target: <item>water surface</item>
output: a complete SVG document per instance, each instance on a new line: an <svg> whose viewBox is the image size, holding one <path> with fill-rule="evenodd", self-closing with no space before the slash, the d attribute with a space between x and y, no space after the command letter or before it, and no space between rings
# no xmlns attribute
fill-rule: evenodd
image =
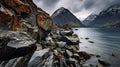
<svg viewBox="0 0 120 67"><path fill-rule="evenodd" d="M110 67L120 67L120 29L118 28L113 29L103 28L76 28L79 30L74 30L75 33L78 34L79 37L81 42L80 45L80 51L85 51L89 53L100 55L101 55L101 59L103 59L108 62L112 64L111 65ZM87 41L92 41L95 43L90 43ZM90 63L94 63L97 61L94 61ZM87 40L85 38L91 38ZM115 56L115 57L111 55L114 54Z"/></svg>

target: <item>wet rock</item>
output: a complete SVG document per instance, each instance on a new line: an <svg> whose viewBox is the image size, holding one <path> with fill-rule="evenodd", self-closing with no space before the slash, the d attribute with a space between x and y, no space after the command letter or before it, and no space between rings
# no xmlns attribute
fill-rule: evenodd
<svg viewBox="0 0 120 67"><path fill-rule="evenodd" d="M102 57L100 55L96 55L97 58Z"/></svg>
<svg viewBox="0 0 120 67"><path fill-rule="evenodd" d="M86 61L87 60L91 58L91 55L83 51L81 51L77 53L81 56L79 57L83 57Z"/></svg>
<svg viewBox="0 0 120 67"><path fill-rule="evenodd" d="M92 41L87 41L90 43L95 43Z"/></svg>
<svg viewBox="0 0 120 67"><path fill-rule="evenodd" d="M87 37L84 39L88 40L91 39Z"/></svg>
<svg viewBox="0 0 120 67"><path fill-rule="evenodd" d="M110 66L111 64L102 60L103 59L98 59L98 62L103 65L106 66Z"/></svg>
<svg viewBox="0 0 120 67"><path fill-rule="evenodd" d="M74 29L77 30L79 29Z"/></svg>
<svg viewBox="0 0 120 67"><path fill-rule="evenodd" d="M112 56L115 56L114 52L113 54L112 52Z"/></svg>
<svg viewBox="0 0 120 67"><path fill-rule="evenodd" d="M66 37L62 37L61 40L62 41L66 42L67 45L78 45L79 43L79 39L78 38L74 38L65 36Z"/></svg>
<svg viewBox="0 0 120 67"><path fill-rule="evenodd" d="M64 35L68 36L72 36L73 32L74 31L68 30L63 30L65 31L61 31L60 33L62 36L66 36Z"/></svg>

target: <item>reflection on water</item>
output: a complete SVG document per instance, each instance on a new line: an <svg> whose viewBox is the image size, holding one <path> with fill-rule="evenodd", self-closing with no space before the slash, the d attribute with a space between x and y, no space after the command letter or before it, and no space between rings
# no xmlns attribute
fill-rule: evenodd
<svg viewBox="0 0 120 67"><path fill-rule="evenodd" d="M86 51L93 54L101 55L102 57L102 59L104 59L108 61L112 64L111 67L116 67L120 66L120 29L112 29L100 28L102 29L98 28L78 28L78 30L74 30L75 33L78 34L79 37L81 42L83 43L80 43L80 50L82 51ZM112 54L113 53L117 56L115 57L111 56ZM92 41L95 43L90 43L87 41ZM84 38L91 38L87 40L87 39Z"/></svg>

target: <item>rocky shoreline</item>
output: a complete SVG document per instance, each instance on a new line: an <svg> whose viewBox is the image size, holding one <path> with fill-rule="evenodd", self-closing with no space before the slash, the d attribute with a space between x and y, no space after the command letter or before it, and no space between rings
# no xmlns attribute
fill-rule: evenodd
<svg viewBox="0 0 120 67"><path fill-rule="evenodd" d="M87 67L82 65L94 55L87 53L83 51L80 51L79 46L80 41L78 37L68 25L65 25L61 26L53 23L51 18L50 17L46 12L39 8L34 4L32 0L10 0L12 1L6 0L1 0L0 3L1 6L0 11L0 67ZM99 60L100 63L104 63L103 61ZM90 64L88 67L92 67ZM92 41L89 42L93 43ZM5 17L5 19L2 18ZM100 67L98 66L97 66L95 67Z"/></svg>
<svg viewBox="0 0 120 67"><path fill-rule="evenodd" d="M22 67L28 66L29 67L39 67L43 66L52 67L75 67L82 66L82 63L86 61L84 60L90 59L90 57L93 56L85 52L80 52L79 49L79 39L77 35L73 33L74 32L70 29L68 29L60 28L56 26L53 30L52 28L51 31L45 38L40 41L40 43L37 43L37 47L36 51L32 54L29 54L26 55L22 57L19 57L17 58L5 61L2 61L0 65L1 67L5 67L9 66L14 67L18 67L22 65L23 65ZM15 55L19 55L20 56L20 53L24 54L27 48L25 48L26 45L29 49L30 49L33 49L34 52L33 46L34 47L36 46L29 45L24 43L28 41L26 40L24 39L27 38L26 39L31 37L24 33L11 32L8 37L12 39L12 38L18 38L16 39L20 41L21 42L16 41L12 40L18 44L12 46L11 44L15 44L11 42L8 42L7 46L9 46L15 48L19 51L22 51L17 54L13 54ZM31 44L32 44L33 41L34 43L34 40L27 40L30 42L27 43ZM21 45L17 45L22 42L25 41L25 42ZM21 36L23 36L23 37L21 37L20 36L21 33ZM13 57L15 56L10 55ZM30 46L33 47L31 48L30 47ZM8 35L7 32L6 34ZM19 39L22 38L21 40ZM23 48L24 46L24 49L21 48ZM32 50L31 51L31 53L32 53ZM8 55L10 56L9 53ZM5 60L4 58L3 60ZM14 34L14 37L13 36ZM26 35L24 36L23 35ZM28 36L26 37L25 36ZM5 55L4 56L5 58ZM16 63L13 63L14 62Z"/></svg>

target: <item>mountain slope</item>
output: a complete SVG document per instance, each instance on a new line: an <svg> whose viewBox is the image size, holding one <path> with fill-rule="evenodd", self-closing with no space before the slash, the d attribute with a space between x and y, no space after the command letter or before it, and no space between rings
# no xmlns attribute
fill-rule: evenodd
<svg viewBox="0 0 120 67"><path fill-rule="evenodd" d="M71 27L78 27L83 26L83 25L80 20L75 17L69 10L63 7L60 8L54 12L52 16L51 16L53 20L54 23L62 25L67 24Z"/></svg>
<svg viewBox="0 0 120 67"><path fill-rule="evenodd" d="M85 26L89 27L89 26L91 23L97 16L96 14L92 14L90 15L82 22Z"/></svg>
<svg viewBox="0 0 120 67"><path fill-rule="evenodd" d="M92 27L111 27L109 28L114 27L120 27L120 26L117 25L120 24L120 5L114 5L112 6L111 6L105 10L104 10L101 12L100 13L95 19L95 20L92 21L90 25Z"/></svg>

